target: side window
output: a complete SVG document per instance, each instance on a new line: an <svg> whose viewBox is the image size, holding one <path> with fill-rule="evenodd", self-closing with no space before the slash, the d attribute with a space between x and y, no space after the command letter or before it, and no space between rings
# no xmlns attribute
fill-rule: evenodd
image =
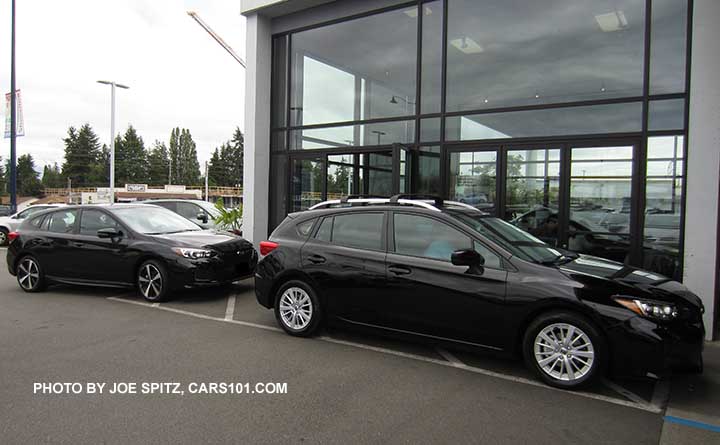
<svg viewBox="0 0 720 445"><path fill-rule="evenodd" d="M176 212L176 206L174 202L158 202L156 203L151 203L154 205L159 206L165 208L174 212Z"/></svg>
<svg viewBox="0 0 720 445"><path fill-rule="evenodd" d="M61 211L55 212L47 216L46 219L49 219L48 231L56 233L66 233L68 234L73 232L75 223L77 216L77 210L65 210Z"/></svg>
<svg viewBox="0 0 720 445"><path fill-rule="evenodd" d="M336 215L334 218L331 242L339 245L364 249L377 250L382 250L383 213L351 213L353 214Z"/></svg>
<svg viewBox="0 0 720 445"><path fill-rule="evenodd" d="M36 212L45 209L41 207L29 207L16 215L16 219L24 219Z"/></svg>
<svg viewBox="0 0 720 445"><path fill-rule="evenodd" d="M191 203L179 202L177 205L177 213L185 218L190 220L194 222L197 221L197 217L199 213L205 213L200 207L196 205Z"/></svg>
<svg viewBox="0 0 720 445"><path fill-rule="evenodd" d="M311 230L316 219L312 219L298 224L296 227L298 234L304 237L308 236Z"/></svg>
<svg viewBox="0 0 720 445"><path fill-rule="evenodd" d="M400 254L446 261L450 262L452 251L472 248L473 243L470 237L444 223L428 217L408 214L396 213L394 217L394 228L395 252Z"/></svg>
<svg viewBox="0 0 720 445"><path fill-rule="evenodd" d="M31 230L42 230L39 228L41 228L43 221L45 217L44 216L40 216L30 219L28 223L27 222L28 226Z"/></svg>
<svg viewBox="0 0 720 445"><path fill-rule="evenodd" d="M97 231L101 229L110 228L120 229L120 228L116 221L111 217L103 212L96 210L84 210L81 215L80 228L80 233L84 235L97 236Z"/></svg>
<svg viewBox="0 0 720 445"><path fill-rule="evenodd" d="M500 256L499 257L482 244L474 240L474 249L481 255L482 255L485 261L483 266L486 267L496 269L502 269Z"/></svg>
<svg viewBox="0 0 720 445"><path fill-rule="evenodd" d="M331 238L333 219L333 217L327 217L323 219L323 220L315 236L316 239L327 242L330 242Z"/></svg>

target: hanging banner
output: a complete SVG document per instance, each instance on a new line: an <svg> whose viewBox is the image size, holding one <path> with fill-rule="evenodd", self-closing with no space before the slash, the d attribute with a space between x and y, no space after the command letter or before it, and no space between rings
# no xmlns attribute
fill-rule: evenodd
<svg viewBox="0 0 720 445"><path fill-rule="evenodd" d="M16 90L16 136L24 136L25 133L22 102L20 90ZM5 138L11 138L11 94L6 92L5 123Z"/></svg>

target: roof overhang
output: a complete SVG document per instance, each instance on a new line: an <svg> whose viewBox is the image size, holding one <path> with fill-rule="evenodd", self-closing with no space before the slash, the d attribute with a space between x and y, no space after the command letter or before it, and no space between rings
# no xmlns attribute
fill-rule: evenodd
<svg viewBox="0 0 720 445"><path fill-rule="evenodd" d="M317 6L335 1L336 0L241 0L241 14L247 16L259 14L272 18L290 14Z"/></svg>

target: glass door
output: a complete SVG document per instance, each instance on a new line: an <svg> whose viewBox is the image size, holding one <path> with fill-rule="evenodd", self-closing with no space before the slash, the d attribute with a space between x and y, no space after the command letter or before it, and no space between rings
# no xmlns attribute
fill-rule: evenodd
<svg viewBox="0 0 720 445"><path fill-rule="evenodd" d="M497 172L498 148L487 148L480 151L454 151L450 153L449 186L449 199L465 203L492 214L496 214L497 202Z"/></svg>

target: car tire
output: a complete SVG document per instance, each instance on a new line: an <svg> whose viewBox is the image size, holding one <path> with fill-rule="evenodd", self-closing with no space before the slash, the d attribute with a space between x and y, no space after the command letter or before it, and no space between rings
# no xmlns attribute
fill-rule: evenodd
<svg viewBox="0 0 720 445"><path fill-rule="evenodd" d="M0 246L4 246L8 245L9 237L9 232L6 228L2 227L1 229L0 227Z"/></svg>
<svg viewBox="0 0 720 445"><path fill-rule="evenodd" d="M523 354L526 365L546 384L563 389L575 389L588 385L604 373L607 356L605 343L598 329L586 318L573 312L557 311L542 314L530 323L523 337Z"/></svg>
<svg viewBox="0 0 720 445"><path fill-rule="evenodd" d="M47 283L44 273L44 271L38 260L33 255L26 255L17 262L16 271L16 276L18 283L23 291L31 293L44 291Z"/></svg>
<svg viewBox="0 0 720 445"><path fill-rule="evenodd" d="M320 303L317 294L311 286L302 281L297 280L293 280L286 283L279 288L275 296L275 303L274 308L276 319L285 332L291 335L301 337L307 337L312 335L318 328L322 315Z"/></svg>
<svg viewBox="0 0 720 445"><path fill-rule="evenodd" d="M146 301L154 303L166 300L169 286L168 277L165 266L162 262L155 260L149 260L142 263L138 269L136 275L137 287L140 294Z"/></svg>

